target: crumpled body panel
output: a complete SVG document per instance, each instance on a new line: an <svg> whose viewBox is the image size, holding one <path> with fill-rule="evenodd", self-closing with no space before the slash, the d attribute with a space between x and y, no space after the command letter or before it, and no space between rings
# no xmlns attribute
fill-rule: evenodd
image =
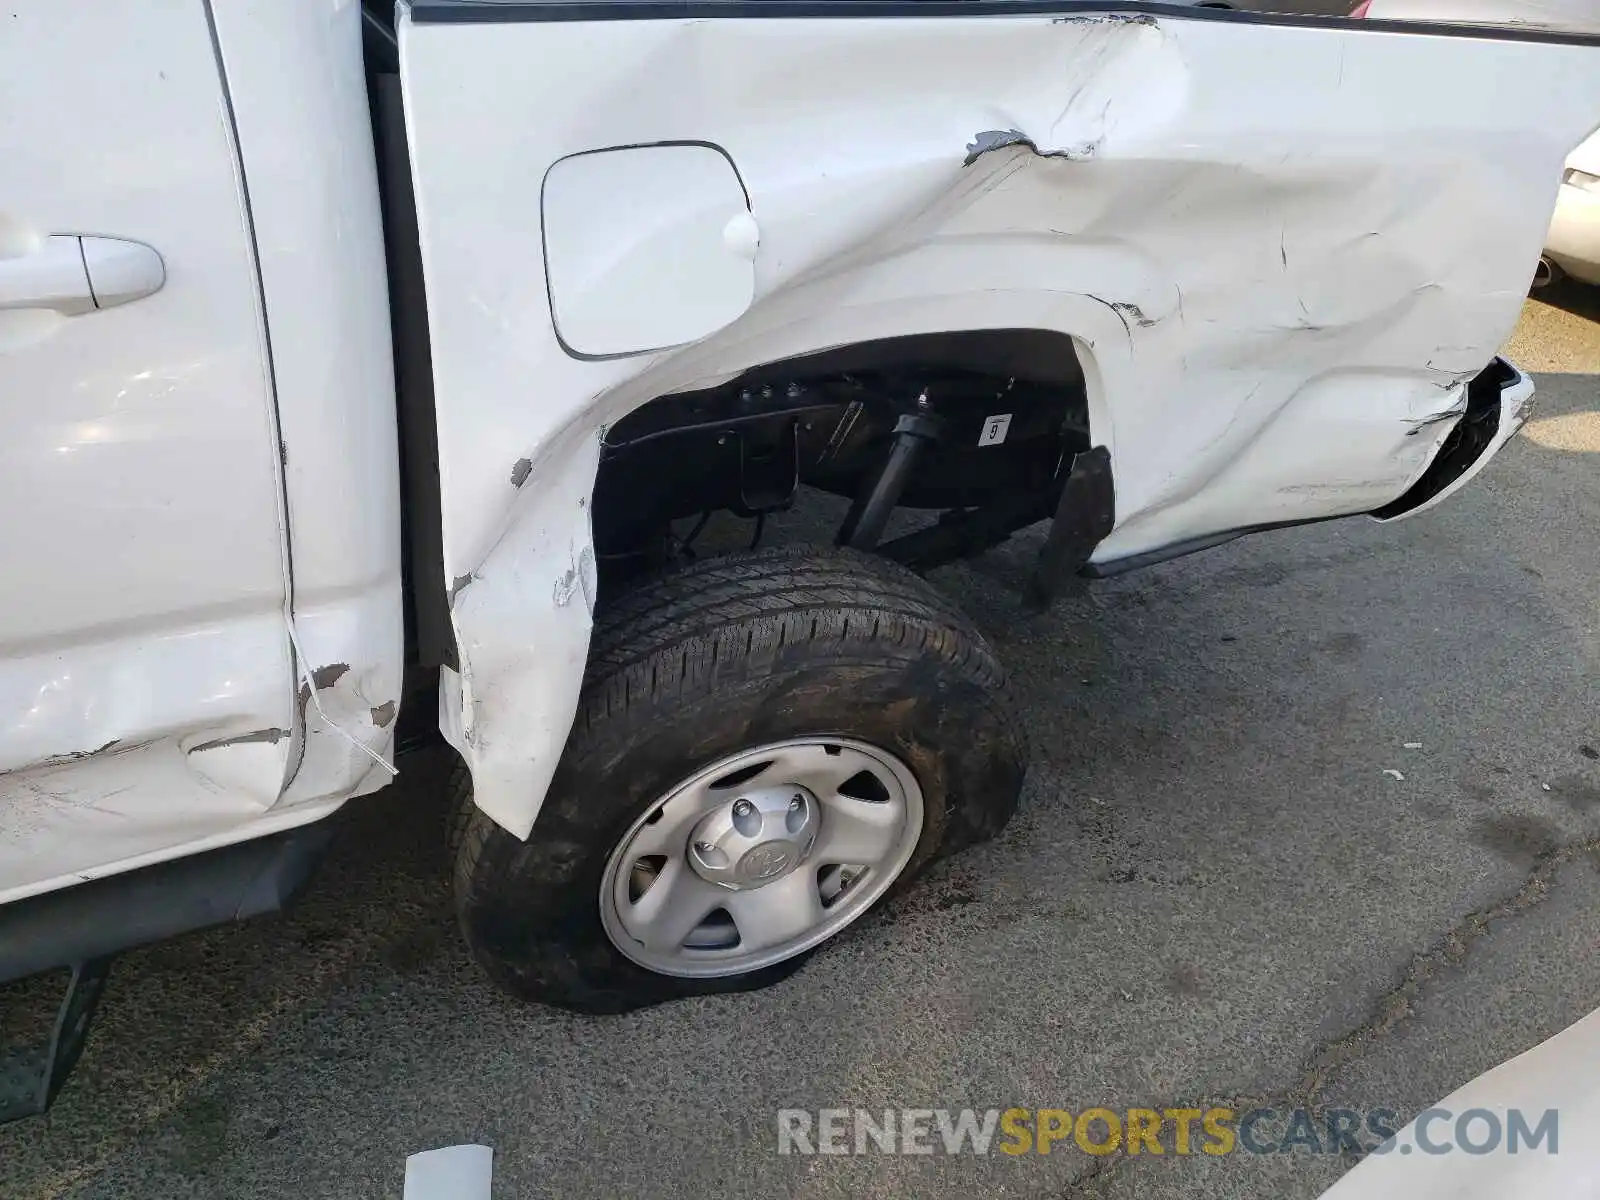
<svg viewBox="0 0 1600 1200"><path fill-rule="evenodd" d="M575 709L592 597L587 502L603 427L653 396L721 381L753 365L871 338L958 329L1045 328L1072 335L1085 369L1093 438L1112 452L1118 525L1094 554L1097 564L1241 527L1368 511L1396 498L1422 473L1464 408L1463 385L1488 362L1515 320L1539 251L1564 157L1600 114L1600 52L1592 47L1388 31L1133 15L537 21L531 9L478 5L467 24L438 3L421 5L400 35L436 378L445 555L462 671L445 691L443 720L474 770L479 806L519 836L529 832ZM552 163L598 149L686 142L714 144L735 164L759 235L753 301L740 318L689 346L594 360L567 352L552 325L538 197Z"/></svg>

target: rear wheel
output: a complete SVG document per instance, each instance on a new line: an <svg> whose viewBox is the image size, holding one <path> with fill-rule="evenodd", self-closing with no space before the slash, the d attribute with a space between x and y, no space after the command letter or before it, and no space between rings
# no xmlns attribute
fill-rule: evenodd
<svg viewBox="0 0 1600 1200"><path fill-rule="evenodd" d="M521 843L476 811L464 784L454 882L458 913L472 952L500 984L519 994L587 1012L617 1012L681 996L759 987L792 973L807 956L938 857L998 831L1015 811L1025 758L999 663L969 621L921 579L889 563L841 549L775 549L700 563L627 594L597 622L580 713L530 839Z"/></svg>

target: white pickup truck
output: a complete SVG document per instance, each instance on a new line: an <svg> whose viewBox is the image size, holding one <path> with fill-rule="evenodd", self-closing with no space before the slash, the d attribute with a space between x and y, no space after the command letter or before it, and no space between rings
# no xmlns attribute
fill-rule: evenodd
<svg viewBox="0 0 1600 1200"><path fill-rule="evenodd" d="M400 717L440 730L461 758L453 879L461 925L477 959L507 989L579 1010L606 1011L774 981L935 858L1000 830L1015 809L1027 759L1000 663L970 622L918 574L1046 523L1019 613L1063 589L1263 529L1360 513L1392 521L1434 505L1477 473L1527 416L1532 383L1496 357L1535 270L1566 154L1600 123L1600 40L1562 32L1284 16L1111 0L415 0L392 11L341 0L10 0L0 23L0 979L73 968L53 1042L11 1078L10 1116L45 1106L77 1055L112 954L141 942L278 907L308 875L333 810L389 783ZM761 530L805 488L849 501L832 544L695 556L704 515L731 510ZM891 515L927 514L891 538Z"/></svg>

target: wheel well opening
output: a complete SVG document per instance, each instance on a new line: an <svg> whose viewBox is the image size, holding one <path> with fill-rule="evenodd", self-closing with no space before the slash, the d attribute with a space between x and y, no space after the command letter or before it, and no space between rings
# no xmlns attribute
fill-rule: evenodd
<svg viewBox="0 0 1600 1200"><path fill-rule="evenodd" d="M915 454L902 454L887 508L923 510L937 515L909 546L891 542L871 547L920 569L983 551L1026 525L1051 517L1072 457L1090 446L1085 378L1072 337L1045 329L1000 329L911 335L856 343L751 368L716 388L658 396L614 424L607 433L594 495L594 534L603 580L656 571L691 549L708 513L727 512L750 520L758 540L768 515L791 508L801 487L861 502L882 480L911 431L916 439ZM836 540L862 545L860 525L850 525Z"/></svg>

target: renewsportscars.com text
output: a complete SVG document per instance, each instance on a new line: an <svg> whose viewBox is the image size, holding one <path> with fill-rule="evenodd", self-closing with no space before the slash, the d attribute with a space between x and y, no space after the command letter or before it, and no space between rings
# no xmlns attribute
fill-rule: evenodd
<svg viewBox="0 0 1600 1200"><path fill-rule="evenodd" d="M1079 1110L1015 1107L1004 1109L784 1109L777 1113L777 1149L780 1154L1028 1155L1074 1150L1094 1156L1122 1152L1129 1155L1332 1154L1559 1153L1559 1112L1551 1108L1541 1112L1428 1109L1418 1115L1411 1135L1396 1138L1403 1124L1396 1112L1385 1108L1324 1110L1256 1108L1240 1112L1226 1107L1153 1109L1092 1107Z"/></svg>

